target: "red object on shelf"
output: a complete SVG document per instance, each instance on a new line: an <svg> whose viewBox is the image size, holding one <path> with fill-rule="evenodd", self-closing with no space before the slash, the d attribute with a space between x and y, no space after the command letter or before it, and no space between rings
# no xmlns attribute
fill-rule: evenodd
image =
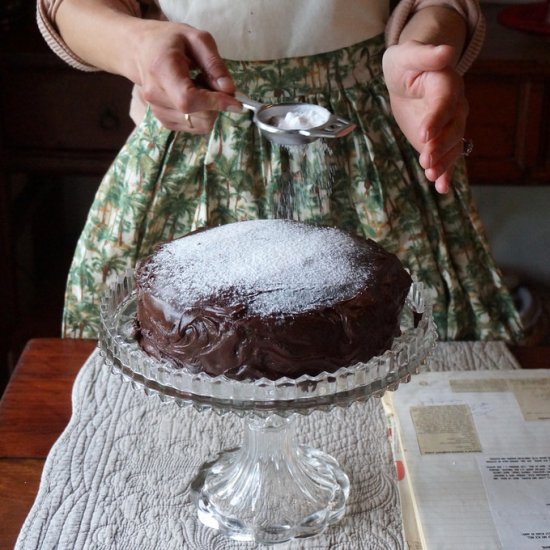
<svg viewBox="0 0 550 550"><path fill-rule="evenodd" d="M498 21L505 26L524 31L550 35L550 0L543 2L513 5L504 8L498 15Z"/></svg>

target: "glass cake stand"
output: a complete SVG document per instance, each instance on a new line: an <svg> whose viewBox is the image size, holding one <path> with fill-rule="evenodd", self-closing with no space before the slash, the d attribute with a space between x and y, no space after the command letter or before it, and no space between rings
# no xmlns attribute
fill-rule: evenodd
<svg viewBox="0 0 550 550"><path fill-rule="evenodd" d="M436 342L430 302L420 282L412 284L401 319L402 333L387 352L368 361L316 376L303 376L297 379L283 378L276 380L236 381L223 376L214 377L176 369L147 355L134 340L135 296L133 275L129 273L105 293L101 302L100 348L107 365L149 395L156 395L163 401L172 401L181 406L192 406L198 410L212 410L221 415L232 413L244 418L244 433L241 447L222 452L215 461L204 464L192 484L191 490L200 521L236 540L273 544L296 538L315 535L344 516L350 481L335 459L325 452L297 443L294 424L297 414L308 414L315 410L327 411L375 396L380 397L387 389L395 390L400 382L407 381L427 359Z"/></svg>

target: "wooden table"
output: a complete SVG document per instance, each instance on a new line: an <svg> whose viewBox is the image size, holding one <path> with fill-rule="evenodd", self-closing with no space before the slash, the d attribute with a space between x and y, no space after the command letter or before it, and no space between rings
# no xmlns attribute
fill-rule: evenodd
<svg viewBox="0 0 550 550"><path fill-rule="evenodd" d="M51 447L65 427L71 415L71 388L78 371L97 344L93 341L86 340L37 339L29 342L21 356L0 404L0 550L12 550L19 532L37 493L44 461Z"/></svg>
<svg viewBox="0 0 550 550"><path fill-rule="evenodd" d="M96 346L96 342L88 340L36 339L28 343L18 363L12 378L0 403L0 550L11 550L37 493L44 461L51 447L65 427L71 415L71 389L75 378L82 365ZM550 347L532 348L511 348L523 368L550 368Z"/></svg>

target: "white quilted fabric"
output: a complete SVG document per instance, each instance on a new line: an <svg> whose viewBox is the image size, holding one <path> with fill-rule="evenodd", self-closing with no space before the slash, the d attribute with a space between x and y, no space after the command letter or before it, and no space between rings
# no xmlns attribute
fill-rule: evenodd
<svg viewBox="0 0 550 550"><path fill-rule="evenodd" d="M232 415L220 417L211 412L198 412L190 408L182 409L146 395L109 372L96 349L79 373L73 389L73 413L70 423L51 450L46 461L38 494L17 541L16 549L119 550L236 550L256 548L255 544L239 543L229 540L198 522L189 495L189 484L204 461L213 459L219 451L239 445L242 420ZM404 549L399 499L384 414L379 400L372 399L366 403L357 403L344 410L313 414L298 419L298 434L300 441L334 455L350 477L351 491L344 519L319 536L277 545L281 550L308 549L314 550ZM508 369L519 367L502 343L439 343L429 365L430 370Z"/></svg>

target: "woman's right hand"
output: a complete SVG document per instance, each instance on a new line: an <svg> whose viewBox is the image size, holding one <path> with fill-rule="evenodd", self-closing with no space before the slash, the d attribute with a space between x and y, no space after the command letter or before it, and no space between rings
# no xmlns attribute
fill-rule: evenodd
<svg viewBox="0 0 550 550"><path fill-rule="evenodd" d="M170 129L200 134L209 132L219 111L242 111L242 105L233 97L235 85L211 35L187 25L151 19L142 19L137 11L131 9L134 3L122 0L64 0L58 3L55 21L62 38L73 54L91 67L124 76L137 85L139 93L163 125ZM200 81L196 82L191 78L192 70L200 73Z"/></svg>
<svg viewBox="0 0 550 550"><path fill-rule="evenodd" d="M242 106L233 96L235 89L235 84L225 64L219 54L213 37L208 33L187 25L164 21L141 20L137 47L133 53L135 72L132 79L140 88L140 94L160 122L168 129L196 134L204 134L210 132L219 111L242 112ZM197 80L191 79L191 71L198 71L199 75Z"/></svg>

